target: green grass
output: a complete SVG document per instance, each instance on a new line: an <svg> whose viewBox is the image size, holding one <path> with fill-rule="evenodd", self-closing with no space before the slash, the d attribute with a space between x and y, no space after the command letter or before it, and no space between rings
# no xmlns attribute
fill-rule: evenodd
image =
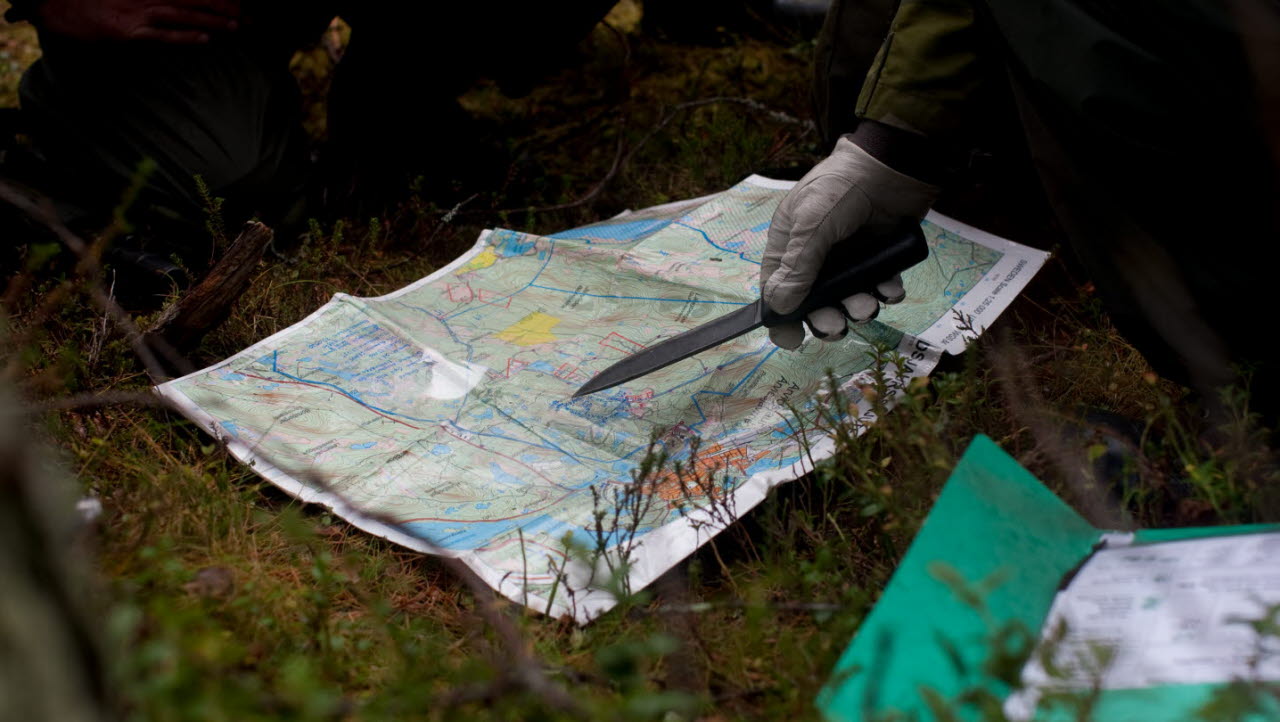
<svg viewBox="0 0 1280 722"><path fill-rule="evenodd" d="M318 508L301 506L256 476L191 424L164 410L125 404L44 414L42 433L53 440L86 492L100 497L106 510L96 536L97 589L117 713L133 719L806 719L815 717L812 701L853 632L882 589L961 452L976 433L987 433L1081 510L1098 501L1146 526L1280 520L1260 444L1204 446L1200 421L1181 390L1158 378L1110 325L1094 296L1055 259L1028 292L970 352L909 387L899 406L855 438L850 422L836 424L839 454L815 474L784 487L659 582L584 629L498 603L547 678L580 702L578 710L552 704L511 676L512 644L481 612L484 605L448 565L363 534ZM713 96L747 97L797 118L807 115L808 45L745 37L726 47L685 47L642 35L598 29L584 45L585 62L514 100L485 85L463 100L514 158L503 187L463 188L450 198L415 195L393 214L315 227L304 246L266 259L231 318L196 349L194 363L209 364L300 320L336 293L383 294L418 279L470 246L480 228L497 225L542 233L600 219L619 211L717 191L762 168L814 162L815 138L795 125L731 103L677 106ZM26 277L33 290L8 296L6 357L25 396L37 402L86 391L146 389L147 382L122 335L93 310L80 286L46 274ZM1108 410L1145 422L1145 432L1130 485L1118 491L1090 478L1088 462L1099 441L1074 435L1052 453L1042 434L1089 407ZM318 51L301 55L295 64L311 98L322 91L328 60ZM575 201L607 175L620 147L634 154L592 201L560 211L525 210ZM312 113L312 130L320 134L322 113ZM450 208L476 194L452 217Z"/></svg>

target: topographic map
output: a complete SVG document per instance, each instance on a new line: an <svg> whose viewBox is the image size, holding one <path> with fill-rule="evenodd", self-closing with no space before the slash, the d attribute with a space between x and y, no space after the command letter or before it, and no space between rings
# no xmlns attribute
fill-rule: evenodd
<svg viewBox="0 0 1280 722"><path fill-rule="evenodd" d="M778 351L762 329L614 389L575 399L572 393L590 377L624 356L757 299L759 264L771 215L791 184L754 176L720 194L621 215L603 223L545 236L498 230L485 232L472 250L441 270L399 291L373 299L339 294L307 319L218 364L158 387L158 391L266 478L304 501L325 504L361 528L417 550L458 557L500 593L536 609L586 622L614 605L617 589L639 590L764 498L770 486L799 477L832 451L830 441L813 428L815 416L829 394L828 372L847 389L848 413L866 413L856 388L873 366L876 347L901 352L907 375L927 374L942 351L956 351L1003 310L1043 263L1046 255L935 215L923 222L932 256L903 275L910 296L840 343L807 343L797 352ZM669 458L661 469L642 463L653 451Z"/></svg>

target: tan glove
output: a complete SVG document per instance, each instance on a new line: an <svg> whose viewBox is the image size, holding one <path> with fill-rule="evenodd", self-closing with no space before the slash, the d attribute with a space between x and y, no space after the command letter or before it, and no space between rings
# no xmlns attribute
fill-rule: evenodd
<svg viewBox="0 0 1280 722"><path fill-rule="evenodd" d="M921 219L937 197L939 188L898 172L872 156L845 136L838 141L832 153L803 177L778 206L770 226L761 271L762 300L775 312L788 313L799 307L809 291L833 245L865 227L891 229L905 218ZM877 316L880 301L894 304L906 297L900 275L878 284L875 294L858 293L843 300L843 309L823 308L810 313L806 319L816 337L829 341L842 339L847 332L847 320L862 324ZM792 350L804 340L804 326L798 322L770 328L770 338L777 346Z"/></svg>

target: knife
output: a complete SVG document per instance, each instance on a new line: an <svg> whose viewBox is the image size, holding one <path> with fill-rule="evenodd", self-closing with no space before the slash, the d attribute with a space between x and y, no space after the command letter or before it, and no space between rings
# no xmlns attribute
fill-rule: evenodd
<svg viewBox="0 0 1280 722"><path fill-rule="evenodd" d="M786 314L775 313L759 300L686 331L626 357L595 375L573 394L574 398L608 389L665 367L730 340L762 326L769 327L802 319L813 310L827 306L841 307L840 300L859 292L869 292L879 283L926 259L929 251L919 223L909 222L896 227L889 232L862 230L835 245L825 261L810 293L796 310Z"/></svg>

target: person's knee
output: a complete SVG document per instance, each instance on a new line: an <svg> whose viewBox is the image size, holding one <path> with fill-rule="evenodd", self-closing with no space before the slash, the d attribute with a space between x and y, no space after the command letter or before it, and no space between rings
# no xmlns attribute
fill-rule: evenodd
<svg viewBox="0 0 1280 722"><path fill-rule="evenodd" d="M177 214L199 214L204 202L196 176L212 194L225 197L237 194L252 204L256 198L274 198L299 187L306 160L306 144L300 128L300 104L296 85L286 69L269 67L242 48L230 46L199 51L155 49L151 55L135 52L107 58L94 68L85 64L86 56L55 56L31 68L22 86L23 111L31 114L35 143L58 176L68 178L66 191L78 195L97 195L91 202L115 204L122 189L141 183L145 200L162 205Z"/></svg>

